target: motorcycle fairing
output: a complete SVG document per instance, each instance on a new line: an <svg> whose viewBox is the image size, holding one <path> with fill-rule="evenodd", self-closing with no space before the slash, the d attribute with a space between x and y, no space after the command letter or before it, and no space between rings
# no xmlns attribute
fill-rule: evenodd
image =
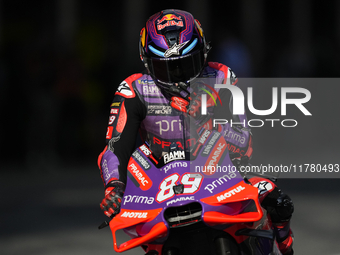
<svg viewBox="0 0 340 255"><path fill-rule="evenodd" d="M164 160L161 158L156 160L151 153L145 149L146 144L138 148L128 163L128 172L127 187L123 199L120 213L111 220L110 227L112 232L115 252L121 252L147 243L162 243L167 237L170 227L164 215L165 209L172 207L179 207L195 202L201 204L201 220L207 225L218 228L241 222L257 222L263 215L258 199L258 192L256 188L244 182L243 178L238 171L208 173L203 171L198 173L196 166L207 166L212 157L203 153L205 149L213 154L221 153L213 159L215 166L233 166L228 154L228 150L223 137L216 135L213 130L204 144L190 161L184 159L171 161L158 169L156 162ZM132 239L122 244L117 245L115 232L120 229L126 230ZM183 193L174 193L173 186L183 185Z"/></svg>
<svg viewBox="0 0 340 255"><path fill-rule="evenodd" d="M210 225L230 223L251 222L255 222L261 219L263 215L258 199L258 190L254 187L247 184L243 181L233 186L227 190L221 192L215 195L205 198L201 199L201 201L207 204L215 206L220 206L228 203L243 202L241 201L254 200L256 207L256 212L247 212L232 214L228 214L211 210L213 211L208 211L203 214L203 221Z"/></svg>

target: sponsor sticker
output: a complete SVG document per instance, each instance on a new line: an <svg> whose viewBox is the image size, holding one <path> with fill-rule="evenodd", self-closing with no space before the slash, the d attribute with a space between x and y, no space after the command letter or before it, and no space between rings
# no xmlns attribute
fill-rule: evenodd
<svg viewBox="0 0 340 255"><path fill-rule="evenodd" d="M212 169L216 168L217 165L221 159L223 159L226 154L227 153L224 153L228 151L227 144L224 138L222 137L220 137L220 138L211 150L211 152L205 164L205 167L208 169ZM215 173L216 172L210 171L212 172L207 172L204 174L211 175Z"/></svg>
<svg viewBox="0 0 340 255"><path fill-rule="evenodd" d="M222 185L223 185L229 181L227 180L231 180L231 179L236 177L236 173L232 172L230 173L228 173L221 177L215 180L210 184L207 184L204 190L208 190L211 193L213 193L213 190L218 187Z"/></svg>
<svg viewBox="0 0 340 255"><path fill-rule="evenodd" d="M189 196L191 197L182 197L171 200L167 202L167 206L169 206L171 204L178 203L176 202L188 201L192 201L194 200L194 196Z"/></svg>
<svg viewBox="0 0 340 255"><path fill-rule="evenodd" d="M151 151L149 150L145 144L144 144L139 147L142 152L147 156L151 155Z"/></svg>
<svg viewBox="0 0 340 255"><path fill-rule="evenodd" d="M164 15L161 19L157 20L157 29L160 30L164 29L166 27L170 26L174 26L183 27L184 26L183 21L181 16L177 16L173 14L166 14L168 15Z"/></svg>
<svg viewBox="0 0 340 255"><path fill-rule="evenodd" d="M148 162L138 151L134 151L132 155L142 167L146 170L150 169L151 167L151 166Z"/></svg>
<svg viewBox="0 0 340 255"><path fill-rule="evenodd" d="M110 113L111 114L118 114L119 110L118 108L111 108Z"/></svg>
<svg viewBox="0 0 340 255"><path fill-rule="evenodd" d="M111 107L117 106L116 107L120 106L121 102L114 102L111 104Z"/></svg>
<svg viewBox="0 0 340 255"><path fill-rule="evenodd" d="M214 144L218 139L219 137L220 139L221 134L217 132L215 133L214 133L210 139L210 140L206 146L205 145L204 149L202 153L202 156L206 156L210 154L211 149L212 149Z"/></svg>
<svg viewBox="0 0 340 255"><path fill-rule="evenodd" d="M171 114L172 112L172 108L171 106L155 105L148 105L148 114L152 114L153 113L158 115L165 114Z"/></svg>
<svg viewBox="0 0 340 255"><path fill-rule="evenodd" d="M183 151L174 151L172 152L168 152L170 153L166 154L163 156L164 160L164 164L167 164L169 162L180 159L185 159L185 152Z"/></svg>
<svg viewBox="0 0 340 255"><path fill-rule="evenodd" d="M156 96L154 95L159 95L160 91L160 89L155 85L144 85L143 88L143 94L146 95L151 95Z"/></svg>
<svg viewBox="0 0 340 255"><path fill-rule="evenodd" d="M154 200L155 200L154 197L141 196L133 195L124 195L124 200L123 204L125 205L127 203L134 203L149 204L153 204Z"/></svg>
<svg viewBox="0 0 340 255"><path fill-rule="evenodd" d="M133 158L131 158L128 165L128 170L135 179L139 185L141 189L145 191L146 190L150 189L152 185L152 181L151 180Z"/></svg>
<svg viewBox="0 0 340 255"><path fill-rule="evenodd" d="M140 212L130 211L126 211L119 217L128 218L147 218L148 214L148 212Z"/></svg>
<svg viewBox="0 0 340 255"><path fill-rule="evenodd" d="M114 127L110 126L107 128L106 139L111 139L112 137L113 128Z"/></svg>
<svg viewBox="0 0 340 255"><path fill-rule="evenodd" d="M237 194L238 193L242 192L245 188L244 186L240 185L239 186L228 191L223 194L220 195L216 197L218 202L222 201Z"/></svg>

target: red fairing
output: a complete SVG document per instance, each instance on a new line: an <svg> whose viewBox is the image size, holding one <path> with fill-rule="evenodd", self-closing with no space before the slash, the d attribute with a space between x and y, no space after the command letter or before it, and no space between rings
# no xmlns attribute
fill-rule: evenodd
<svg viewBox="0 0 340 255"><path fill-rule="evenodd" d="M254 187L258 188L258 193L260 202L262 202L267 195L276 187L277 187L273 182L268 179L263 178L259 177L254 177L250 179L249 180Z"/></svg>
<svg viewBox="0 0 340 255"><path fill-rule="evenodd" d="M155 219L162 210L162 208L158 209L150 210L131 210L121 209L120 213L116 217L111 220L110 225L111 230L113 235L113 242L114 248L116 252L122 252L133 248L143 244L151 243L154 240L167 235L168 229L166 225L162 221L153 226L149 233L145 235L128 241L119 245L117 242L115 232L120 229L125 228L136 225Z"/></svg>

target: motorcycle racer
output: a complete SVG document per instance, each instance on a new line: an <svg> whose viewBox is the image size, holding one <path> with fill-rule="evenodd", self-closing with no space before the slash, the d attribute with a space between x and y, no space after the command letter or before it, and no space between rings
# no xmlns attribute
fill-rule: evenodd
<svg viewBox="0 0 340 255"><path fill-rule="evenodd" d="M199 129L216 129L223 134L228 146L230 156L236 164L246 163L252 157L252 134L247 124L245 115L232 115L231 111L221 106L229 105L230 101L229 95L226 89L216 89L204 82L207 78L215 84L223 84L236 85L237 77L229 67L219 63L206 61L210 46L206 41L200 23L189 13L184 11L169 9L157 13L150 17L141 31L139 46L141 59L146 69L145 73L134 74L125 79L118 87L111 106L106 138L107 145L97 159L105 189L105 197L100 205L105 214L109 217L113 217L119 213L127 178L127 165L132 153L136 147L136 139L138 133L142 141L148 144L151 151L158 159L171 152L180 151L189 152L197 142L199 138ZM277 236L281 251L285 254L292 254L292 242L289 221L294 207L289 197L281 192L271 181L261 178L253 178L249 181L262 192L262 203L269 213L277 227ZM212 98L206 102L207 114L202 114L202 91L206 91L220 99L213 102ZM213 126L211 116L217 119L233 120L236 125L232 125L228 122L222 125Z"/></svg>

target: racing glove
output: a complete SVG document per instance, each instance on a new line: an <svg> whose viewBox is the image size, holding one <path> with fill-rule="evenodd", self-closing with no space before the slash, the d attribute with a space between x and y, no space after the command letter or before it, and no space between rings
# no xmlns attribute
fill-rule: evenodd
<svg viewBox="0 0 340 255"><path fill-rule="evenodd" d="M179 82L177 86L171 86L169 90L171 91L174 96L171 97L170 105L174 108L185 113L189 114L195 121L195 125L199 126L203 123L204 123L210 118L209 115L204 115L202 116L200 112L201 108L201 95L192 90L192 89L182 82Z"/></svg>
<svg viewBox="0 0 340 255"><path fill-rule="evenodd" d="M105 197L102 201L100 205L101 209L103 210L105 215L111 218L112 218L120 212L120 210L121 204L125 189L125 184L122 182L116 180L111 182L106 185L105 193Z"/></svg>

